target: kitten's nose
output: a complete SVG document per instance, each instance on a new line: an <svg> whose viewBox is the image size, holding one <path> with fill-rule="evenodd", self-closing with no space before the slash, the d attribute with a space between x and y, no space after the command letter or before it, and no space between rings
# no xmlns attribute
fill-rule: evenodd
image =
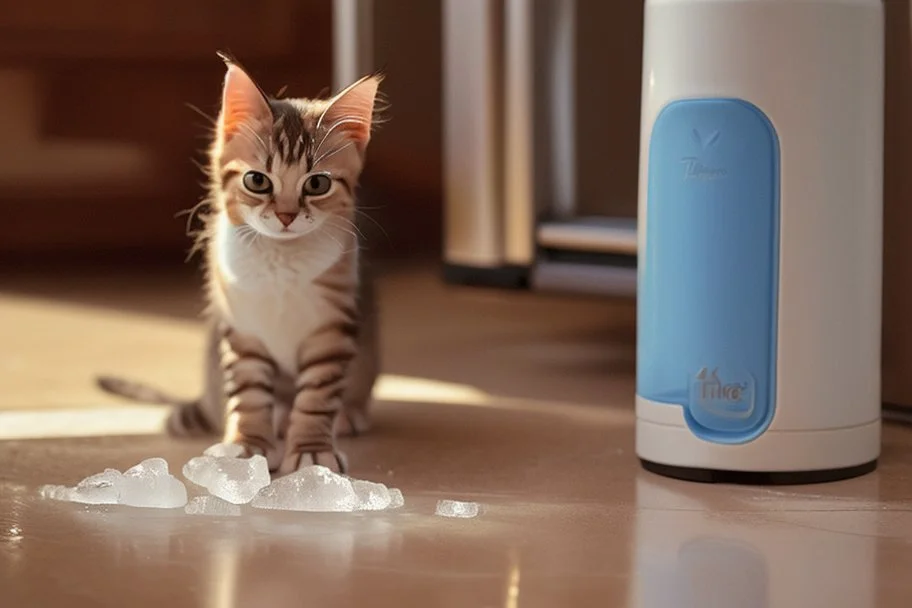
<svg viewBox="0 0 912 608"><path fill-rule="evenodd" d="M276 216L283 225L287 227L294 221L297 216L297 213L276 212Z"/></svg>

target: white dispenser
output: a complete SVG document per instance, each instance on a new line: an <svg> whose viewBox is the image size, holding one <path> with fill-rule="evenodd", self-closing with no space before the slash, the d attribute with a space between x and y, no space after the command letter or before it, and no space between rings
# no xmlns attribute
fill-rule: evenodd
<svg viewBox="0 0 912 608"><path fill-rule="evenodd" d="M880 451L880 368L884 67L884 18L881 0L646 0L640 163L638 309L637 453L647 470L692 480L801 483L845 478L874 470Z"/></svg>

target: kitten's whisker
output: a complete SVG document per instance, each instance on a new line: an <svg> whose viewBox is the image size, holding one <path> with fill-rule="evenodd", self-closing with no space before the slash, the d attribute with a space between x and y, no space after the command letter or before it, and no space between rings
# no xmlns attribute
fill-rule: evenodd
<svg viewBox="0 0 912 608"><path fill-rule="evenodd" d="M347 230L343 228L339 228L339 230L349 235L355 242L359 242L358 236L357 234L351 231Z"/></svg>
<svg viewBox="0 0 912 608"><path fill-rule="evenodd" d="M252 241L256 234L256 232L250 225L245 224L238 227L237 232L243 246L248 247L252 244Z"/></svg>
<svg viewBox="0 0 912 608"><path fill-rule="evenodd" d="M256 142L252 143L259 143L265 153L268 154L270 150L266 143L259 134L254 131L250 126L245 123L240 123L241 128L247 133L255 138Z"/></svg>
<svg viewBox="0 0 912 608"><path fill-rule="evenodd" d="M341 219L345 221L349 225L353 228L356 233L347 229L346 227L341 227L339 228L348 232L354 236L359 236L364 239L366 239L366 236L360 228L352 221L347 218L342 217Z"/></svg>
<svg viewBox="0 0 912 608"><path fill-rule="evenodd" d="M261 147L263 143L255 139L249 134L245 131L240 131L239 134L249 141L253 145L256 147Z"/></svg>
<svg viewBox="0 0 912 608"><path fill-rule="evenodd" d="M326 230L325 234L331 239L338 245L340 250L345 251L345 245L330 232Z"/></svg>
<svg viewBox="0 0 912 608"><path fill-rule="evenodd" d="M335 148L323 154L313 161L313 167L316 167L319 163L328 158L346 149L355 143L350 141L343 145L337 148Z"/></svg>
<svg viewBox="0 0 912 608"><path fill-rule="evenodd" d="M368 124L364 120L356 116L343 116L326 129L320 142L317 146L317 152L321 148L335 129L346 124Z"/></svg>
<svg viewBox="0 0 912 608"><path fill-rule="evenodd" d="M212 173L212 169L208 166L197 160L191 158L191 163L205 175L211 179Z"/></svg>
<svg viewBox="0 0 912 608"><path fill-rule="evenodd" d="M346 124L367 124L367 122L362 119L355 116L344 116L328 127L316 149L318 153L326 141L335 129Z"/></svg>
<svg viewBox="0 0 912 608"><path fill-rule="evenodd" d="M207 120L212 126L216 126L216 119L209 115L193 104L185 102L184 105L193 111Z"/></svg>
<svg viewBox="0 0 912 608"><path fill-rule="evenodd" d="M191 226L193 221L197 216L198 211L209 203L209 199L208 197L201 200L195 205L189 209L183 210L174 215L176 218L186 214L188 216L185 228L185 234L190 236L191 232Z"/></svg>
<svg viewBox="0 0 912 608"><path fill-rule="evenodd" d="M260 235L260 233L251 227L249 227L248 232L247 246L252 247L255 245L257 240Z"/></svg>
<svg viewBox="0 0 912 608"><path fill-rule="evenodd" d="M357 237L359 236L362 237L366 236L354 225L352 227L356 229L352 230L348 228L343 226L339 226L338 229L352 236Z"/></svg>
<svg viewBox="0 0 912 608"><path fill-rule="evenodd" d="M386 238L389 239L389 235L383 226L375 219L368 214L356 207L354 213L359 214L369 220L381 230Z"/></svg>

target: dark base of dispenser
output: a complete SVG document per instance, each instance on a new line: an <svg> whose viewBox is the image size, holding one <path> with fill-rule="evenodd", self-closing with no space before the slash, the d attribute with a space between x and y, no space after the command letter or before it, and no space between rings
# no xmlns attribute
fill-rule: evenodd
<svg viewBox="0 0 912 608"><path fill-rule="evenodd" d="M861 476L876 470L878 459L855 466L833 469L783 472L779 471L766 472L750 471L737 471L684 467L656 463L641 459L641 464L647 471L667 477L694 482L748 485L802 485L824 483L843 480Z"/></svg>

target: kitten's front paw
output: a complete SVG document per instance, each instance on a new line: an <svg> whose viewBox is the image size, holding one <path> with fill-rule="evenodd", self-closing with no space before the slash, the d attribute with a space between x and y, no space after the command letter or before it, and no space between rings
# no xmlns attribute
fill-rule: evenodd
<svg viewBox="0 0 912 608"><path fill-rule="evenodd" d="M244 458L249 458L255 455L264 456L267 460L268 466L270 471L276 471L280 465L282 456L281 445L264 447L261 443L248 440L244 438L233 438L220 445L225 446L222 451L234 451L235 457ZM227 446L233 446L233 450Z"/></svg>
<svg viewBox="0 0 912 608"><path fill-rule="evenodd" d="M369 415L365 412L354 410L344 410L334 419L334 435L337 437L356 437L363 434L369 430L371 426L371 421Z"/></svg>
<svg viewBox="0 0 912 608"><path fill-rule="evenodd" d="M341 474L345 474L348 469L347 459L343 453L336 451L321 451L315 452L292 453L286 456L278 471L280 475L285 475L296 471L304 467L316 465L324 466L337 473Z"/></svg>

